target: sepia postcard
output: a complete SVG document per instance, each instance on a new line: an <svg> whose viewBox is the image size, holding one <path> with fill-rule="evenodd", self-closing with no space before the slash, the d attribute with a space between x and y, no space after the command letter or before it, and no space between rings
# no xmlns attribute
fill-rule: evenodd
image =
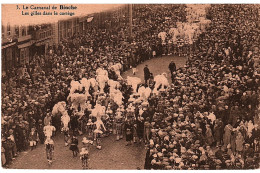
<svg viewBox="0 0 260 173"><path fill-rule="evenodd" d="M260 166L260 14L260 4L136 4L132 3L118 4L72 4L59 4L56 0L51 4L1 4L1 35L1 164L3 170L24 169L79 170L83 169L94 170L257 170Z"/></svg>

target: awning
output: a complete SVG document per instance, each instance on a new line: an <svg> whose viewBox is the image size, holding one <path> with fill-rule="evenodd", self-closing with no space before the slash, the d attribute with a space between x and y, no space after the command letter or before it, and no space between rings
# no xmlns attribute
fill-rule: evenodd
<svg viewBox="0 0 260 173"><path fill-rule="evenodd" d="M50 42L50 40L49 39L45 39L45 40L40 41L36 43L35 42L35 46L41 46L46 44Z"/></svg>
<svg viewBox="0 0 260 173"><path fill-rule="evenodd" d="M15 42L8 44L4 46L2 46L2 49L4 49L8 47L12 46L16 44L16 42Z"/></svg>
<svg viewBox="0 0 260 173"><path fill-rule="evenodd" d="M91 22L92 21L94 17L89 17L87 20L87 22Z"/></svg>
<svg viewBox="0 0 260 173"><path fill-rule="evenodd" d="M18 45L18 49L19 49L31 46L32 43L30 42L25 43L20 45Z"/></svg>

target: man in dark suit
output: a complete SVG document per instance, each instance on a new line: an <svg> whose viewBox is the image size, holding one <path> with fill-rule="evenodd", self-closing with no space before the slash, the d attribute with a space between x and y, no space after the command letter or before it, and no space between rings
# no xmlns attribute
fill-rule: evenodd
<svg viewBox="0 0 260 173"><path fill-rule="evenodd" d="M174 61L170 61L172 62L168 65L170 66L168 67L171 73L172 84L174 81L174 73L176 70L176 63L175 65Z"/></svg>
<svg viewBox="0 0 260 173"><path fill-rule="evenodd" d="M147 81L149 80L150 76L150 72L148 66L149 65L145 65L144 72L144 77L146 87L147 85Z"/></svg>

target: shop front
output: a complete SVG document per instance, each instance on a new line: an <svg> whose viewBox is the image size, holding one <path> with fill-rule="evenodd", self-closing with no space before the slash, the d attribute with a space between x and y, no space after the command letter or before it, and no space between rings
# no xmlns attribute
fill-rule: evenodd
<svg viewBox="0 0 260 173"><path fill-rule="evenodd" d="M7 70L12 68L16 66L17 64L17 49L16 42L10 42L12 43L7 43L2 45L1 56L2 56L2 71L7 71Z"/></svg>

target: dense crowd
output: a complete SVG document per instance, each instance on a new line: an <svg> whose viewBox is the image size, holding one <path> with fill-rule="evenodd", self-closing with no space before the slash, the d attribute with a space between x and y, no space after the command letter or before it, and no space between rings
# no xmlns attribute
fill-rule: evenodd
<svg viewBox="0 0 260 173"><path fill-rule="evenodd" d="M69 92L70 83L71 79L78 80L84 77L90 78L95 76L96 68L102 66L106 66L106 68L112 64L120 62L123 66L122 72L151 57L151 50L147 50L145 55L141 45L144 42L138 42L139 48L129 37L126 33L127 21L123 17L120 24L120 29L116 25L109 29L102 29L97 26L90 28L86 34L82 35L77 34L68 39L64 39L61 44L56 47L51 47L48 51L46 55L35 55L30 63L14 69L9 69L2 78L2 138L3 144L2 152L5 156L7 166L17 154L17 153L28 149L29 143L29 135L32 127L38 130L39 136L39 141L43 143L43 134L42 130L44 125L43 121L46 115L50 113L53 107L57 102L66 100ZM58 118L53 118L53 123L58 130L60 125ZM147 36L142 39L140 37L137 41L143 41L152 42ZM115 75L111 70L110 72L113 80ZM140 24L140 28L143 28L144 24ZM176 5L178 7L183 8L182 6ZM142 56L144 59L137 58ZM145 21L145 17L141 20ZM157 9L158 13L161 10Z"/></svg>
<svg viewBox="0 0 260 173"><path fill-rule="evenodd" d="M199 37L197 45L198 49L195 55L190 57L187 62L185 67L178 69L175 74L175 81L170 89L159 98L158 103L158 110L155 114L151 123L151 137L149 150L147 151L146 166L147 169L250 169L259 168L259 114L259 53L258 49L259 37L259 27L256 22L258 14L259 6L241 5L213 5L209 10L208 16L212 21L210 27Z"/></svg>
<svg viewBox="0 0 260 173"><path fill-rule="evenodd" d="M145 169L224 169L259 168L259 137L260 133L259 106L259 54L258 50L259 36L259 27L256 22L258 14L259 6L249 5L212 5L207 14L207 18L212 21L209 27L197 39L192 53L185 66L173 73L173 84L165 90L161 90L159 96L152 94L147 101L133 101L139 97L127 84L126 80L120 80L120 89L124 97L122 109L107 96L100 104L112 110L112 117L121 113L125 120L124 127L128 142L138 138L144 140L148 147L145 165ZM26 150L30 141L44 142L43 128L49 122L46 117L50 117L53 106L58 102L67 100L71 80L80 80L84 77L89 78L95 78L98 67L102 67L108 71L109 79L118 80L118 75L108 67L117 63L122 64L122 72L148 59L166 54L174 53L174 49L170 49L168 39L165 46L157 35L162 31L175 27L177 22L186 22L185 5L140 5L135 9L134 18L133 38L129 38L125 33L127 28L126 22L120 27L115 26L111 28L104 30L94 26L85 35L76 35L64 41L57 47L50 48L49 53L44 56L35 56L30 64L7 74L2 80L2 154L6 159L8 165L18 152ZM89 100L93 107L99 101L95 88L91 88ZM51 116L52 123L58 131L61 127L58 116ZM80 123L81 127L88 124L90 113L86 111L84 124ZM72 117L73 111L68 106L69 112ZM78 126L78 122L74 122L74 129ZM32 135L36 128L38 135ZM104 92L109 93L108 88ZM118 119L114 117L115 123ZM150 87L153 89L153 82Z"/></svg>

